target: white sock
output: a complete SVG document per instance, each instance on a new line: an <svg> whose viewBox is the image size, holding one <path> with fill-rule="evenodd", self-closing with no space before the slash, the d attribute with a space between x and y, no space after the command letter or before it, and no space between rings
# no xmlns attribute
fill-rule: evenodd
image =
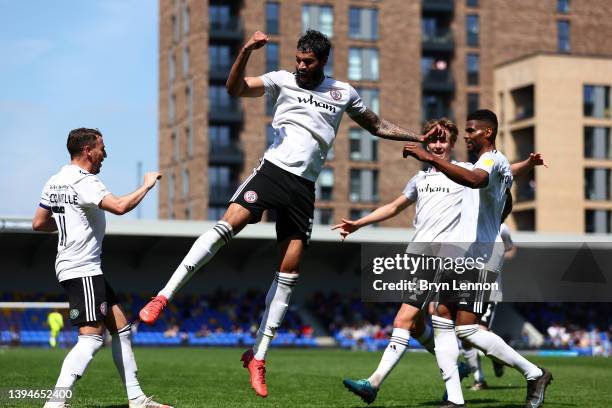
<svg viewBox="0 0 612 408"><path fill-rule="evenodd" d="M281 272L277 272L266 297L266 309L262 318L258 332L257 338L253 348L255 358L259 360L264 360L271 342L286 313L293 288L298 280L299 275Z"/></svg>
<svg viewBox="0 0 612 408"><path fill-rule="evenodd" d="M68 354L64 360L55 388L56 389L71 390L77 380L82 377L88 365L91 361L96 353L103 344L102 335L79 335L77 343ZM63 402L66 400L59 401L59 398L54 398L54 401ZM58 395L65 394L59 391Z"/></svg>
<svg viewBox="0 0 612 408"><path fill-rule="evenodd" d="M170 301L174 295L191 277L196 271L210 261L219 249L233 238L233 233L231 225L224 221L219 221L213 228L202 235L195 241L190 250L177 268L164 288L157 294L165 296Z"/></svg>
<svg viewBox="0 0 612 408"><path fill-rule="evenodd" d="M394 328L390 338L389 343L384 352L380 362L376 370L368 379L373 388L380 388L384 380L397 364L403 355L408 345L410 334L409 330L398 328Z"/></svg>
<svg viewBox="0 0 612 408"><path fill-rule="evenodd" d="M464 404L457 362L459 355L459 349L453 321L437 316L432 316L432 323L434 331L435 351L436 359L444 380L448 396L448 401L458 404Z"/></svg>
<svg viewBox="0 0 612 408"><path fill-rule="evenodd" d="M128 399L135 399L145 394L141 389L137 377L137 367L131 345L131 325L129 324L116 333L112 335L112 351L113 359L122 380L126 388Z"/></svg>
<svg viewBox="0 0 612 408"><path fill-rule="evenodd" d="M433 331L430 325L425 324L425 328L423 333L415 339L430 353L435 355L435 347L434 336Z"/></svg>
<svg viewBox="0 0 612 408"><path fill-rule="evenodd" d="M462 350L462 354L473 373L475 382L484 382L484 373L481 366L480 356L478 350L473 347L465 348L465 346Z"/></svg>
<svg viewBox="0 0 612 408"><path fill-rule="evenodd" d="M527 380L532 380L538 378L543 374L542 370L522 356L506 343L499 336L492 332L482 329L478 324L472 325L464 325L456 327L457 336L461 339L467 341L475 347L481 350L488 356L496 359L507 365L511 366L521 372Z"/></svg>

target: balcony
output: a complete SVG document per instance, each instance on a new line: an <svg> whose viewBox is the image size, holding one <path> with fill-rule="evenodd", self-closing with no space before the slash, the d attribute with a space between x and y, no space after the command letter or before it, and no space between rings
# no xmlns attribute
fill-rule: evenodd
<svg viewBox="0 0 612 408"><path fill-rule="evenodd" d="M209 79L213 80L226 81L228 77L231 67L231 63L226 63L228 64L222 63L223 64L217 63L212 64L212 60L210 65L209 63Z"/></svg>
<svg viewBox="0 0 612 408"><path fill-rule="evenodd" d="M237 188L237 183L231 183L229 184L209 185L209 206L220 205L226 205L231 198L235 192Z"/></svg>
<svg viewBox="0 0 612 408"><path fill-rule="evenodd" d="M450 93L454 92L455 87L453 78L451 74L449 68L445 70L431 70L423 73L422 87L424 92L446 92Z"/></svg>
<svg viewBox="0 0 612 408"><path fill-rule="evenodd" d="M209 103L209 121L221 122L228 123L240 123L243 119L243 115L240 103L236 100L231 100L230 103L219 104L217 103Z"/></svg>
<svg viewBox="0 0 612 408"><path fill-rule="evenodd" d="M244 154L240 144L241 143L235 142L228 145L209 144L209 164L228 165L239 165L243 163L244 159Z"/></svg>
<svg viewBox="0 0 612 408"><path fill-rule="evenodd" d="M241 19L237 16L233 16L228 19L220 20L210 20L210 39L213 40L217 39L230 40L237 40L242 41L244 36L243 31Z"/></svg>
<svg viewBox="0 0 612 408"><path fill-rule="evenodd" d="M453 0L422 0L422 8L423 12L434 12L453 13L454 9L454 4Z"/></svg>
<svg viewBox="0 0 612 408"><path fill-rule="evenodd" d="M446 29L447 30L437 30L426 32L425 30L422 34L422 45L423 51L436 52L443 52L452 53L454 50L454 41L452 33L450 30Z"/></svg>

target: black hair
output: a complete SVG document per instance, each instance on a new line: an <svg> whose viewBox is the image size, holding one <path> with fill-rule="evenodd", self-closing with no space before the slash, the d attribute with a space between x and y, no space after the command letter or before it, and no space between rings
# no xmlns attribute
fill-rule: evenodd
<svg viewBox="0 0 612 408"><path fill-rule="evenodd" d="M78 128L70 131L67 141L67 148L70 154L71 159L79 155L82 150L87 146L94 147L98 138L102 136L101 132L97 129L82 128Z"/></svg>
<svg viewBox="0 0 612 408"><path fill-rule="evenodd" d="M308 52L312 51L320 62L327 59L332 47L331 43L326 35L316 30L308 29L304 35L298 39L297 50L303 52Z"/></svg>
<svg viewBox="0 0 612 408"><path fill-rule="evenodd" d="M467 118L467 121L473 120L480 121L484 122L492 128L492 135L493 141L497 135L498 125L498 120L496 114L490 110L486 109L481 109L470 113Z"/></svg>

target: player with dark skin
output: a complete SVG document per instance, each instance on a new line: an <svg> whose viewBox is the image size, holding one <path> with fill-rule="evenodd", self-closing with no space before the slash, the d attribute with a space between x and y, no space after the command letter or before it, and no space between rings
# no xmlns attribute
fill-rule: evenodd
<svg viewBox="0 0 612 408"><path fill-rule="evenodd" d="M495 334L478 328L480 318L477 308L449 302L441 301L436 308L434 320L436 350L444 348L444 353L435 353L443 376L450 399L442 403L441 407L464 407L460 386L457 381L455 349L457 337L471 344L493 358L520 371L527 379L527 388L526 407L535 408L543 403L546 389L552 380L552 374L548 370L536 366L520 355ZM497 132L497 117L492 111L480 110L469 115L466 123L464 139L469 151L477 153L479 160L483 155L488 154L482 165L480 160L473 169L467 169L439 159L426 150L418 143L409 143L404 146L403 153L404 157L411 156L436 168L457 183L473 189L480 189L481 197L486 197L500 188L507 188L512 183L503 180L507 175L507 160L496 150L495 139ZM535 165L545 165L541 155L532 154L526 162L526 167L518 170L519 176ZM493 205L480 211L494 211L495 206L494 202L488 202ZM494 183L489 191L485 191L490 182ZM438 126L437 132L446 132ZM484 170L488 165L491 173ZM490 180L493 176L502 178ZM475 243L486 243L479 240ZM482 225L487 225L485 220Z"/></svg>

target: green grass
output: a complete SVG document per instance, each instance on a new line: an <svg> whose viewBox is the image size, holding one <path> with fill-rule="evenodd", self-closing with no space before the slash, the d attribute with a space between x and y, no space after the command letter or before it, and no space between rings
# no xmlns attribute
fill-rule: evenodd
<svg viewBox="0 0 612 408"><path fill-rule="evenodd" d="M155 395L157 400L179 407L362 407L367 405L343 388L341 381L344 377L361 378L368 376L378 363L381 354L335 350L291 350L273 349L268 356L268 377L269 397L264 400L257 397L249 387L247 373L239 363L242 349L164 348L137 348L135 352L139 368L139 378L144 392ZM612 407L612 359L596 358L533 358L533 362L551 369L555 378L546 396L546 407ZM443 393L443 384L434 358L424 353L407 353L387 380L372 407L436 407ZM20 388L47 389L53 386L64 358L68 350L18 349L0 349L0 386L5 394L0 401L0 407L42 407L42 401L9 402L5 397L7 388ZM104 348L96 356L85 375L76 386L72 407L123 407L127 405L125 393L114 366L109 348ZM470 391L471 379L464 380L464 394L469 407L522 407L525 393L525 381L516 371L506 368L506 375L500 379L494 378L489 360L484 359L485 374L491 389L477 392Z"/></svg>

